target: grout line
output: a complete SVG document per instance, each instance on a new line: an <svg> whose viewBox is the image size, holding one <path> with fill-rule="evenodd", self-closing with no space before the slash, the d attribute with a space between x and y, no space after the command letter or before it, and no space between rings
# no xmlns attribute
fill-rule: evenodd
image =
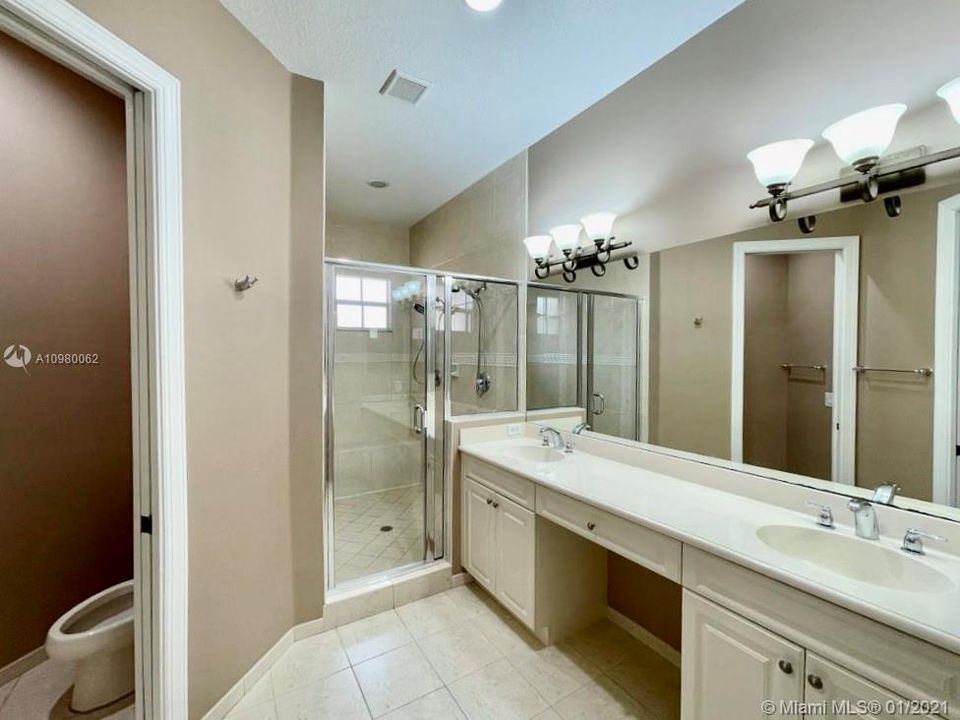
<svg viewBox="0 0 960 720"><path fill-rule="evenodd" d="M372 719L374 716L362 687L353 665L351 663L350 671L359 691L360 691L362 699L365 705L368 715Z"/></svg>
<svg viewBox="0 0 960 720"><path fill-rule="evenodd" d="M17 688L22 675L15 677L10 683L11 685L9 692L0 704L0 711L4 707L13 695Z"/></svg>

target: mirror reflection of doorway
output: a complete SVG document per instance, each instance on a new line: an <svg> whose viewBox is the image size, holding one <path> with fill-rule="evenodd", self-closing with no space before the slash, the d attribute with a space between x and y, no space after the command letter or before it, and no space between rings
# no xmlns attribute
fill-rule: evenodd
<svg viewBox="0 0 960 720"><path fill-rule="evenodd" d="M734 243L731 411L731 460L767 468L853 485L855 472L857 338L859 293L859 237Z"/></svg>

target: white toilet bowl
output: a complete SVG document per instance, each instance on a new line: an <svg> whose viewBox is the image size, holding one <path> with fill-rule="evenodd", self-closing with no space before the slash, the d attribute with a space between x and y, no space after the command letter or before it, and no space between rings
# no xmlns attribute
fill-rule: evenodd
<svg viewBox="0 0 960 720"><path fill-rule="evenodd" d="M77 712L86 712L109 704L132 692L134 688L134 635L133 580L109 588L79 604L59 618L48 631L45 647L47 654L51 659L76 663L76 676L72 696L71 709Z"/></svg>

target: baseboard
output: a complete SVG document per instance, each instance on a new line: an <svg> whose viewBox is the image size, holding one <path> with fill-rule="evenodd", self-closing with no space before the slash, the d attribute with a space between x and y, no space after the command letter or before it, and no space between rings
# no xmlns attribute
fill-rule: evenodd
<svg viewBox="0 0 960 720"><path fill-rule="evenodd" d="M606 610L607 618L616 625L625 631L675 666L680 668L681 660L681 653L637 623L613 608L608 606Z"/></svg>
<svg viewBox="0 0 960 720"><path fill-rule="evenodd" d="M452 574L450 563L438 562L390 580L378 583L372 586L340 594L331 602L325 605L323 617L296 625L286 632L203 717L203 720L223 720L227 715L254 686L257 682L265 676L288 648L296 641L334 629L338 627L444 591L473 581L466 573Z"/></svg>
<svg viewBox="0 0 960 720"><path fill-rule="evenodd" d="M13 661L0 669L0 687L19 677L28 671L45 661L47 657L44 647L40 647L21 657Z"/></svg>

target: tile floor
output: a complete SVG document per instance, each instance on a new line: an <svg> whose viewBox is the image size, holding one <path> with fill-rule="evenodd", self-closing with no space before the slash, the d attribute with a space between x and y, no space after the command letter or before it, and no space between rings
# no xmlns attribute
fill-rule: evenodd
<svg viewBox="0 0 960 720"><path fill-rule="evenodd" d="M423 486L414 485L406 487L336 499L334 503L334 526L335 532L334 551L336 584L341 583L422 560L424 555ZM391 531L381 531L384 526L392 527Z"/></svg>
<svg viewBox="0 0 960 720"><path fill-rule="evenodd" d="M0 720L66 720L74 718L88 720L133 720L135 715L132 695L100 710L81 714L72 712L69 708L73 678L72 664L48 660L0 688Z"/></svg>
<svg viewBox="0 0 960 720"><path fill-rule="evenodd" d="M613 719L672 720L679 718L680 682L678 669L611 623L604 621L564 643L546 648L475 585L466 585L295 643L228 716L228 720L368 720L375 717L390 720L601 720Z"/></svg>

